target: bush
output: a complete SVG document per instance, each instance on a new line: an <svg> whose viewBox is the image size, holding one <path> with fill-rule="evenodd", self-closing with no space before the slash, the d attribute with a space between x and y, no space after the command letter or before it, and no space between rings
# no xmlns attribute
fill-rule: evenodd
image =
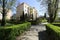
<svg viewBox="0 0 60 40"><path fill-rule="evenodd" d="M52 38L51 40L60 40L60 27L52 25L53 24L46 24L47 32Z"/></svg>
<svg viewBox="0 0 60 40"><path fill-rule="evenodd" d="M8 27L0 27L0 40L15 40L17 38L15 37L21 34L21 33L30 28L31 24L29 23L24 23L22 24L15 25Z"/></svg>
<svg viewBox="0 0 60 40"><path fill-rule="evenodd" d="M47 22L47 20L45 19L41 21L42 23Z"/></svg>
<svg viewBox="0 0 60 40"><path fill-rule="evenodd" d="M60 23L51 23L56 26L60 26Z"/></svg>
<svg viewBox="0 0 60 40"><path fill-rule="evenodd" d="M35 20L36 21L31 21L31 24L34 25L35 25L39 24L39 21Z"/></svg>

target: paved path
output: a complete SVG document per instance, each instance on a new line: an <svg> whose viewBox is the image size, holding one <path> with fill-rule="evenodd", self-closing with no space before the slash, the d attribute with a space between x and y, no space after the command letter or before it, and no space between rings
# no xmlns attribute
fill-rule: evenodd
<svg viewBox="0 0 60 40"><path fill-rule="evenodd" d="M17 36L17 40L46 40L46 32L45 34L46 27L42 24L38 25L35 25L31 26L30 30L26 31L22 36L18 37Z"/></svg>

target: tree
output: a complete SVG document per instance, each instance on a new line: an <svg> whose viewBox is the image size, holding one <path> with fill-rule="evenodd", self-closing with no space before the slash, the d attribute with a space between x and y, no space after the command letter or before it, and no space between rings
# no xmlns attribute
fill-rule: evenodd
<svg viewBox="0 0 60 40"><path fill-rule="evenodd" d="M48 7L48 8L49 20L50 23L54 22L55 19L57 14L58 8L58 4L59 0L49 0Z"/></svg>
<svg viewBox="0 0 60 40"><path fill-rule="evenodd" d="M27 16L27 12L24 16L25 17L25 21L29 21L29 17Z"/></svg>
<svg viewBox="0 0 60 40"><path fill-rule="evenodd" d="M27 13L25 13L25 15L23 10L22 15L20 15L20 20L19 21L23 23L24 22L30 21L29 20L29 18Z"/></svg>
<svg viewBox="0 0 60 40"><path fill-rule="evenodd" d="M42 0L41 5L43 5L47 6L47 11L49 15L49 21L50 23L54 22L55 19L57 14L58 8L58 6L59 0ZM39 0L39 1L40 1L41 0Z"/></svg>
<svg viewBox="0 0 60 40"><path fill-rule="evenodd" d="M30 8L30 16L33 22L33 8Z"/></svg>
<svg viewBox="0 0 60 40"><path fill-rule="evenodd" d="M23 11L21 16L20 17L20 21L24 21L25 19L24 15L24 11Z"/></svg>
<svg viewBox="0 0 60 40"><path fill-rule="evenodd" d="M46 18L46 12L44 15L44 18Z"/></svg>
<svg viewBox="0 0 60 40"><path fill-rule="evenodd" d="M5 26L6 22L6 15L10 8L11 9L12 9L16 0L0 0L0 6L2 9L2 19L1 26Z"/></svg>

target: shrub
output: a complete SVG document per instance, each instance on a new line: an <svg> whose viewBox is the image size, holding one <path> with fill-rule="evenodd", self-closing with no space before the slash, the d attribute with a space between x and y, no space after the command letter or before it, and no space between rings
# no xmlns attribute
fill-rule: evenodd
<svg viewBox="0 0 60 40"><path fill-rule="evenodd" d="M60 26L60 23L51 23L56 26Z"/></svg>
<svg viewBox="0 0 60 40"><path fill-rule="evenodd" d="M0 40L15 40L17 38L15 37L21 34L21 33L30 28L31 24L29 23L24 23L22 24L15 25L8 27L0 27Z"/></svg>
<svg viewBox="0 0 60 40"><path fill-rule="evenodd" d="M32 25L36 25L40 23L40 20L38 19L34 20L32 20L31 23Z"/></svg>
<svg viewBox="0 0 60 40"><path fill-rule="evenodd" d="M43 22L43 23L48 21L45 19L41 21Z"/></svg>
<svg viewBox="0 0 60 40"><path fill-rule="evenodd" d="M47 32L49 35L53 35L50 37L54 38L51 40L60 40L60 27L52 25L53 24L46 24Z"/></svg>
<svg viewBox="0 0 60 40"><path fill-rule="evenodd" d="M36 21L31 21L32 26L33 25L37 25L39 23Z"/></svg>

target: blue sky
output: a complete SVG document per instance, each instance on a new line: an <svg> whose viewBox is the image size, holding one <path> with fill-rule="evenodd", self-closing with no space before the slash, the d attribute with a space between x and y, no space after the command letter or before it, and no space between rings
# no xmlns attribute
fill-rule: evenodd
<svg viewBox="0 0 60 40"><path fill-rule="evenodd" d="M17 0L18 3L20 3L24 2L28 4L33 7L35 7L38 12L38 15L45 15L43 14L47 11L44 11L47 9L43 8L42 7L40 4L41 3L36 1L38 0Z"/></svg>

